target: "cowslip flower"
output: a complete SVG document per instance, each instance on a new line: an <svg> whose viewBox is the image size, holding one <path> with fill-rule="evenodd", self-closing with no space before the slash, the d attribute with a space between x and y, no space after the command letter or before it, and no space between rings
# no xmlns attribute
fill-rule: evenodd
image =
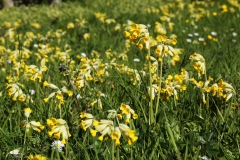
<svg viewBox="0 0 240 160"><path fill-rule="evenodd" d="M69 24L68 22L67 29L73 29L74 27L74 23L70 22Z"/></svg>
<svg viewBox="0 0 240 160"><path fill-rule="evenodd" d="M92 126L94 120L94 116L93 115L89 113L81 112L80 117L81 118L85 120L81 120L80 126L85 132L86 130L86 129ZM87 119L84 119L85 118Z"/></svg>
<svg viewBox="0 0 240 160"><path fill-rule="evenodd" d="M28 160L47 160L47 157L43 156L39 154L33 155L32 154L28 156Z"/></svg>
<svg viewBox="0 0 240 160"><path fill-rule="evenodd" d="M130 41L135 43L138 48L141 49L144 47L147 49L149 48L149 34L147 26L143 24L132 24L129 26L127 26L127 31L124 31L124 36L130 40Z"/></svg>
<svg viewBox="0 0 240 160"><path fill-rule="evenodd" d="M114 130L113 121L109 120L105 120L103 119L99 121L95 120L94 119L93 126L95 127L95 131L100 133L102 135L98 137L98 140L103 141L104 136L107 135L111 136L111 135Z"/></svg>
<svg viewBox="0 0 240 160"><path fill-rule="evenodd" d="M28 122L25 120L23 121L22 122L22 127L25 127L26 128L26 132L27 134L30 130L31 129L32 129L40 133L45 127L46 126L44 126L39 122L34 121Z"/></svg>
<svg viewBox="0 0 240 160"><path fill-rule="evenodd" d="M206 98L205 93L210 93L212 89L213 88L208 86L209 84L212 80L213 80L210 76L206 82L201 81L197 82L194 78L191 79L192 83L198 88L200 89L202 96L203 103L206 104L207 100L206 102Z"/></svg>
<svg viewBox="0 0 240 160"><path fill-rule="evenodd" d="M216 83L211 86L212 92L212 96L215 96L223 98L227 101L235 94L236 94L235 90L229 83L225 82L221 79L217 82L219 83Z"/></svg>
<svg viewBox="0 0 240 160"><path fill-rule="evenodd" d="M115 145L118 146L120 145L121 132L119 128L120 127L115 127L115 128L111 135L112 140L115 140Z"/></svg>
<svg viewBox="0 0 240 160"><path fill-rule="evenodd" d="M206 67L205 60L202 55L195 53L188 58L193 61L194 61L194 62L193 66L195 70L198 74L199 77L201 77L201 74L205 74L206 72Z"/></svg>
<svg viewBox="0 0 240 160"><path fill-rule="evenodd" d="M125 139L126 139L129 145L130 145L136 141L137 141L138 137L137 138L135 130L131 130L126 124L119 123L119 128L124 138Z"/></svg>
<svg viewBox="0 0 240 160"><path fill-rule="evenodd" d="M27 119L32 111L30 108L25 108L24 111L25 117L26 115Z"/></svg>
<svg viewBox="0 0 240 160"><path fill-rule="evenodd" d="M50 118L52 119L47 119L47 124L50 128L51 129L48 133L49 138L50 137L54 134L54 138L59 140L61 136L62 140L62 143L65 144L66 144L66 142L71 135L69 132L69 129L67 124L65 120L61 119Z"/></svg>
<svg viewBox="0 0 240 160"><path fill-rule="evenodd" d="M130 121L131 115L133 119L137 119L138 117L138 116L135 112L130 106L125 104L121 104L120 109L122 111L122 115L125 115L126 116L125 123L127 123L127 125Z"/></svg>
<svg viewBox="0 0 240 160"><path fill-rule="evenodd" d="M83 36L84 39L86 40L90 39L90 33L85 33Z"/></svg>

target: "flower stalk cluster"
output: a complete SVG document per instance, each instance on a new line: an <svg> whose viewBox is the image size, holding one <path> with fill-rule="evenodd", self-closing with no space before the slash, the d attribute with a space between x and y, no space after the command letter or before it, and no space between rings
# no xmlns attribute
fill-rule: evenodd
<svg viewBox="0 0 240 160"><path fill-rule="evenodd" d="M108 112L107 119L98 119L91 114L89 113L81 112L80 116L81 120L80 127L85 131L89 128L90 132L93 137L95 137L99 134L98 139L100 141L108 140L109 138L115 141L115 145L118 146L121 144L120 139L122 137L126 140L129 145L132 145L138 138L136 134L136 131L129 126L130 123L132 119L134 119L133 120L138 118L138 116L135 112L130 106L125 104L121 104L120 109L121 113L118 114L116 110L108 110ZM122 121L124 122L119 122Z"/></svg>

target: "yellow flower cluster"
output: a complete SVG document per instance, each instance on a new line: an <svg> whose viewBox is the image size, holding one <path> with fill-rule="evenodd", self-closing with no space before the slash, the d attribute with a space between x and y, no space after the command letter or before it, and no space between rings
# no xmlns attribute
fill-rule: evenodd
<svg viewBox="0 0 240 160"><path fill-rule="evenodd" d="M171 61L172 65L175 65L176 62L180 61L179 53L180 55L182 52L182 50L180 49L174 48L170 45L174 45L178 42L177 41L174 36L172 36L174 37L169 39L167 36L163 35L158 35L156 38L156 45L154 46L155 50L155 54L157 58L158 56L158 61L162 61L163 57L166 57L171 56L172 60Z"/></svg>
<svg viewBox="0 0 240 160"><path fill-rule="evenodd" d="M33 81L36 81L34 80L39 79L39 82L43 81L42 80L42 76L43 78L42 72L46 72L47 70L47 68L45 64L46 63L46 59L42 59L40 64L40 68L39 68L35 65L25 65L25 70L24 75L27 79L27 80L29 79Z"/></svg>
<svg viewBox="0 0 240 160"><path fill-rule="evenodd" d="M25 108L24 111L24 113L27 118L27 120L22 121L21 127L22 126L24 128L26 128L26 132L27 134L30 130L31 129L32 129L38 132L41 132L45 127L39 122L34 121L28 122L28 119L32 111L30 108Z"/></svg>
<svg viewBox="0 0 240 160"><path fill-rule="evenodd" d="M182 74L175 74L174 76L170 75L169 74L165 81L165 85L163 87L161 91L163 93L165 93L165 98L168 100L170 96L174 96L174 99L177 100L178 100L178 94L177 89L181 92L186 90L187 88L187 86L185 85L183 85L183 81L187 79L186 78L184 74L183 73L185 72L182 72Z"/></svg>
<svg viewBox="0 0 240 160"><path fill-rule="evenodd" d="M44 98L44 101L47 102L49 101L49 99L55 96L56 97L57 105L58 103L58 108L61 108L61 104L64 104L64 98L62 93L64 93L68 94L69 98L70 97L73 95L73 91L67 89L65 86L59 89L57 86L51 83L49 83L46 81L42 84L46 87L52 88L53 89L57 91L51 93L48 97Z"/></svg>
<svg viewBox="0 0 240 160"><path fill-rule="evenodd" d="M219 83L215 83L211 86L209 86L210 82L214 80L210 77L205 81L206 82L199 80L201 81L198 81L193 78L190 79L193 84L198 88L199 88L202 94L203 103L206 104L206 97L205 93L212 93L211 95L225 99L227 102L235 93L236 95L234 88L229 84L221 79L217 82ZM190 60L194 61L193 67L194 69L198 74L198 78L201 78L201 74L205 75L206 78L206 66L204 57L202 55L195 53L194 54L190 56Z"/></svg>
<svg viewBox="0 0 240 160"><path fill-rule="evenodd" d="M39 154L33 155L32 154L28 156L28 160L47 160L47 157L43 156Z"/></svg>
<svg viewBox="0 0 240 160"><path fill-rule="evenodd" d="M124 36L132 42L134 42L139 49L143 49L145 47L147 50L149 47L149 34L147 26L142 24L132 24L128 26L127 26L126 30L128 31L124 31Z"/></svg>
<svg viewBox="0 0 240 160"><path fill-rule="evenodd" d="M24 85L23 85L19 83L6 83L5 85L8 92L8 96L9 98L12 97L12 100L15 101L20 100L18 101L25 102L29 102L30 98L30 96L23 93L22 89L20 88L24 88Z"/></svg>
<svg viewBox="0 0 240 160"><path fill-rule="evenodd" d="M60 138L62 139L62 143L65 144L69 137L71 137L71 134L69 133L69 129L67 124L65 120L61 119L51 118L52 119L47 119L47 124L51 130L48 133L49 138L50 136L51 138L54 133L54 138L59 140Z"/></svg>
<svg viewBox="0 0 240 160"><path fill-rule="evenodd" d="M202 55L198 54L199 53L195 53L188 58L194 62L193 66L195 70L198 74L199 77L201 77L201 74L205 74L206 72L206 67L205 60Z"/></svg>
<svg viewBox="0 0 240 160"><path fill-rule="evenodd" d="M98 140L103 141L105 136L107 141L108 137L115 141L116 146L118 146L121 144L120 141L121 135L127 141L129 145L130 145L135 142L138 138L136 135L136 131L130 128L127 124L129 124L131 118L136 119L138 118L138 116L135 112L130 106L125 104L121 104L120 108L121 112L119 115L116 110L108 110L108 114L107 117L108 119L103 119L97 120L92 114L83 112L80 114L81 120L82 118L80 125L81 128L86 131L87 128L90 128L90 132L93 137L95 137L99 132L100 136L99 135ZM124 124L119 122L120 120L124 120ZM117 123L110 119L114 119L116 118Z"/></svg>

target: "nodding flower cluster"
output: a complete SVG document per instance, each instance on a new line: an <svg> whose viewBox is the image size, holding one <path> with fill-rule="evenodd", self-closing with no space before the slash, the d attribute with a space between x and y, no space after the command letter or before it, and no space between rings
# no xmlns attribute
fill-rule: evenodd
<svg viewBox="0 0 240 160"><path fill-rule="evenodd" d="M90 127L90 133L94 138L97 134L101 135L97 139L101 141L106 140L110 137L111 139L115 141L115 145L118 146L121 144L120 141L121 136L127 141L129 145L133 144L138 138L135 130L128 126L130 123L131 117L132 119L136 119L139 117L138 116L135 112L130 106L125 104L120 104L120 109L121 113L117 114L117 110L108 110L108 112L107 119L101 119L99 120L92 115L93 114L83 112L79 115L82 119L80 125L81 128L86 131L88 127L89 129ZM121 120L125 121L122 123L118 122ZM116 119L116 121L112 120L110 119Z"/></svg>
<svg viewBox="0 0 240 160"><path fill-rule="evenodd" d="M149 47L149 34L147 26L142 24L133 24L129 26L127 26L127 31L124 32L124 36L132 42L134 42L139 49L143 49L145 47L147 50Z"/></svg>

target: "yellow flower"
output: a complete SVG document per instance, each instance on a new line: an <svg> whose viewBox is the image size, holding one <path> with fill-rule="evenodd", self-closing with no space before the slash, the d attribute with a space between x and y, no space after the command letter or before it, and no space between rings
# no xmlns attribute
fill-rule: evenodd
<svg viewBox="0 0 240 160"><path fill-rule="evenodd" d="M26 115L27 119L32 111L30 108L25 108L24 111L25 117Z"/></svg>
<svg viewBox="0 0 240 160"><path fill-rule="evenodd" d="M32 154L28 156L28 160L47 160L47 158L41 155L36 154L38 155L32 155Z"/></svg>
<svg viewBox="0 0 240 160"><path fill-rule="evenodd" d="M67 29L73 29L74 27L74 23L70 22L69 24L68 22Z"/></svg>
<svg viewBox="0 0 240 160"><path fill-rule="evenodd" d="M138 138L135 133L135 131L130 129L126 124L119 123L119 128L123 136L128 142L129 146L130 145L135 142Z"/></svg>
<svg viewBox="0 0 240 160"><path fill-rule="evenodd" d="M62 119L57 119L53 118L51 119L47 119L47 124L50 128L52 130L48 132L48 135L51 137L54 133L54 138L58 139L62 138L62 143L65 144L67 139L72 135L69 133L69 129L67 124L66 121Z"/></svg>
<svg viewBox="0 0 240 160"><path fill-rule="evenodd" d="M37 29L40 29L41 27L41 25L37 23L32 23L31 26Z"/></svg>
<svg viewBox="0 0 240 160"><path fill-rule="evenodd" d="M36 131L41 132L45 127L43 125L42 126L40 122L32 121L30 123L31 128Z"/></svg>
<svg viewBox="0 0 240 160"><path fill-rule="evenodd" d="M90 132L93 137L95 137L97 132L96 130L92 129L90 129Z"/></svg>
<svg viewBox="0 0 240 160"><path fill-rule="evenodd" d="M90 38L90 33L85 33L83 36L85 40L91 39Z"/></svg>

